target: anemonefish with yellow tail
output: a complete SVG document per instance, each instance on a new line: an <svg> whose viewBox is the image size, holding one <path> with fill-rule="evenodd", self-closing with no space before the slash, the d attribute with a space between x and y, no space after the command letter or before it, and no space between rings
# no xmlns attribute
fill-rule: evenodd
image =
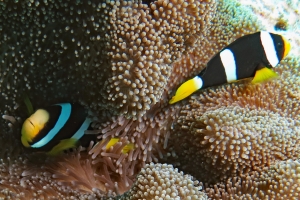
<svg viewBox="0 0 300 200"><path fill-rule="evenodd" d="M84 108L84 107L79 104L73 103L60 103L36 110L31 116L24 121L21 132L21 141L24 146L29 148L33 148L41 151L46 152L50 155L56 155L64 150L76 147L79 143L83 146L88 146L89 142L96 139L96 134L85 134L85 131L92 128L90 127L92 120L87 117L87 113ZM119 139L113 138L108 142L107 147L114 145ZM124 147L123 152L126 153L134 147L130 144Z"/></svg>
<svg viewBox="0 0 300 200"><path fill-rule="evenodd" d="M212 58L207 64L206 68L201 71L198 75L182 84L177 90L175 94L169 102L171 104L175 103L187 97L196 91L205 88L235 81L246 78L253 77L252 83L259 83L279 76L271 69L274 67L287 55L290 49L290 43L285 38L280 35L271 33L264 31L244 36L236 40L223 49Z"/></svg>

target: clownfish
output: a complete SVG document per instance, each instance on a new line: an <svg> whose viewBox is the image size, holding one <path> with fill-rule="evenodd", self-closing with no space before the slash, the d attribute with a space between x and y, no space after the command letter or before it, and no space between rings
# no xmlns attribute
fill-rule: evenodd
<svg viewBox="0 0 300 200"><path fill-rule="evenodd" d="M196 76L180 85L175 94L169 102L169 104L175 103L187 97L196 91L200 89L232 82L242 79L253 77L252 81L253 85L279 76L271 69L274 67L287 55L290 49L290 43L281 35L270 33L265 31L261 31L241 37L236 40L223 49L218 53L208 62L206 67Z"/></svg>
<svg viewBox="0 0 300 200"><path fill-rule="evenodd" d="M64 150L76 147L79 143L83 146L87 146L91 140L96 140L96 134L85 134L85 130L91 130L91 124L92 120L88 116L87 112L85 111L84 107L79 104L73 103L60 103L36 110L31 116L24 121L21 131L21 141L24 146L28 148L36 149L40 151L47 152L48 155L56 155ZM120 139L116 138L112 138L108 143L106 147L107 149L114 145ZM122 152L125 153L134 148L132 144L128 144L128 145L124 147Z"/></svg>

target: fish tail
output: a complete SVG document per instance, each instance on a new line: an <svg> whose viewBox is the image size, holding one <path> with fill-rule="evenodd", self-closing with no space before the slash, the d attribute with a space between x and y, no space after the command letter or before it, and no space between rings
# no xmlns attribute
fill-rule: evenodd
<svg viewBox="0 0 300 200"><path fill-rule="evenodd" d="M116 144L119 140L119 138L114 138L110 139L111 140L107 143L106 147L106 151L107 150L112 146Z"/></svg>
<svg viewBox="0 0 300 200"><path fill-rule="evenodd" d="M118 138L111 138L109 142L108 142L106 146L106 150L107 150L111 147L115 145L120 139ZM124 153L124 154L129 152L130 150L134 149L134 144L132 143L130 143L126 145L122 148L122 153Z"/></svg>
<svg viewBox="0 0 300 200"><path fill-rule="evenodd" d="M128 153L129 151L134 149L134 144L132 143L131 143L127 144L127 145L123 147L122 152L124 154Z"/></svg>

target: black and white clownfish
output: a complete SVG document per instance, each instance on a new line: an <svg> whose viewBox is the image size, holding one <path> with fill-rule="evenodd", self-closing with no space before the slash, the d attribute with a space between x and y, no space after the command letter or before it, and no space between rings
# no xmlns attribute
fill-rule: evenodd
<svg viewBox="0 0 300 200"><path fill-rule="evenodd" d="M218 53L208 62L206 67L195 77L183 83L177 90L175 94L169 102L171 104L175 103L187 97L196 91L200 89L232 82L242 79L253 77L252 82L254 84L269 80L278 76L272 69L274 67L287 55L290 49L290 43L281 35L270 33L265 31L261 31L241 37L224 48Z"/></svg>
<svg viewBox="0 0 300 200"><path fill-rule="evenodd" d="M24 121L21 132L21 142L25 147L32 148L45 152L50 155L56 155L64 150L76 147L79 143L83 146L87 146L91 140L96 140L96 134L85 134L85 130L91 130L91 124L92 120L89 118L87 113L83 106L79 104L73 103L60 103L36 110L31 116ZM120 139L116 138L112 138L107 144L106 148L109 148L115 144ZM123 148L123 153L127 153L129 150L133 149L133 145L129 144Z"/></svg>
<svg viewBox="0 0 300 200"><path fill-rule="evenodd" d="M31 116L24 121L21 132L21 139L23 146L38 149L42 151L46 151L50 154L54 154L58 153L63 150L75 147L77 142L84 136L84 131L89 129L92 120L88 118L86 113L84 107L78 104L66 103L60 103L36 110Z"/></svg>

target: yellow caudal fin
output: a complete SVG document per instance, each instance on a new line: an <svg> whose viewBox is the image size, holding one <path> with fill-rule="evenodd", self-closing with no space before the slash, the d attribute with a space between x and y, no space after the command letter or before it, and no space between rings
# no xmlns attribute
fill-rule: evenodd
<svg viewBox="0 0 300 200"><path fill-rule="evenodd" d="M271 69L270 69L266 67L265 67L261 69L256 71L255 75L251 82L252 84L261 83L278 77L278 74Z"/></svg>
<svg viewBox="0 0 300 200"><path fill-rule="evenodd" d="M131 143L127 144L127 145L123 147L122 152L123 153L125 154L129 152L129 151L134 149L134 144Z"/></svg>
<svg viewBox="0 0 300 200"><path fill-rule="evenodd" d="M185 82L178 88L175 94L169 102L169 104L173 104L181 100L182 100L190 95L202 87L202 81L200 77L197 76Z"/></svg>
<svg viewBox="0 0 300 200"><path fill-rule="evenodd" d="M55 146L48 152L46 153L49 155L54 156L58 154L67 149L73 148L76 147L76 144L78 140L74 138L69 138L71 139L65 139L60 141L60 143Z"/></svg>
<svg viewBox="0 0 300 200"><path fill-rule="evenodd" d="M107 143L106 147L106 151L107 150L112 146L116 144L119 140L119 138L113 138Z"/></svg>
<svg viewBox="0 0 300 200"><path fill-rule="evenodd" d="M283 36L282 38L284 42L284 49L283 58L285 58L289 52L291 48L290 42L285 38Z"/></svg>
<svg viewBox="0 0 300 200"><path fill-rule="evenodd" d="M106 147L106 151L107 150L111 147L115 145L119 140L119 138L113 138L107 143ZM122 154L123 152L124 154L129 152L130 150L134 149L134 144L130 143L126 145L125 145L122 150Z"/></svg>

